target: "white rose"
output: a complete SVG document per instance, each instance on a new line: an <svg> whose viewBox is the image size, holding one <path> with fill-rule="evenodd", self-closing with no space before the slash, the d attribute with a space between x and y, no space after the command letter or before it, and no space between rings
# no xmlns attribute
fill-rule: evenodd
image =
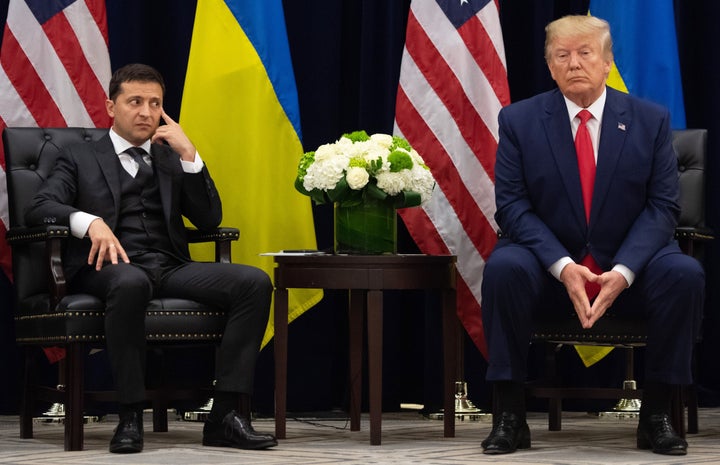
<svg viewBox="0 0 720 465"><path fill-rule="evenodd" d="M350 167L347 171L346 176L346 180L350 188L354 190L359 190L363 188L368 183L369 179L369 174L364 168L360 167Z"/></svg>
<svg viewBox="0 0 720 465"><path fill-rule="evenodd" d="M370 136L370 140L375 143L384 148L387 149L392 145L393 139L391 135L385 134L374 134Z"/></svg>

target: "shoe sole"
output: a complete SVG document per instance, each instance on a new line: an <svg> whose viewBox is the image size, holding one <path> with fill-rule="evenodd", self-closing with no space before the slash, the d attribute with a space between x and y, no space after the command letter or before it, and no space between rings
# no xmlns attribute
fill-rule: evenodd
<svg viewBox="0 0 720 465"><path fill-rule="evenodd" d="M671 455L676 456L687 455L687 448L658 449L653 447L651 441L643 437L639 436L637 438L637 448L643 450L652 450L653 453L664 455Z"/></svg>
<svg viewBox="0 0 720 465"><path fill-rule="evenodd" d="M108 452L115 453L124 454L137 453L142 452L143 448L142 446L138 447L133 445L119 445L121 446L110 447Z"/></svg>
<svg viewBox="0 0 720 465"><path fill-rule="evenodd" d="M204 439L202 443L204 446L215 447L228 447L246 450L256 450L265 449L277 446L277 441L269 441L261 442L254 444L244 445L240 445L236 443L228 441L208 441Z"/></svg>

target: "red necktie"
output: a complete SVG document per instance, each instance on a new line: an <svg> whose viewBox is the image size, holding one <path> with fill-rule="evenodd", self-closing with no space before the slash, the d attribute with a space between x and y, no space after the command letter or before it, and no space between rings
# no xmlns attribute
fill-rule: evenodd
<svg viewBox="0 0 720 465"><path fill-rule="evenodd" d="M592 114L588 110L583 109L576 115L580 120L580 124L577 131L575 139L575 144L578 161L583 201L585 211L586 221L589 223L596 168L596 163L593 150L592 141L587 125L587 121L592 118ZM580 264L587 266L594 274L601 274L602 270L589 253L581 260ZM588 298L592 300L599 293L600 287L596 283L586 282L586 291Z"/></svg>

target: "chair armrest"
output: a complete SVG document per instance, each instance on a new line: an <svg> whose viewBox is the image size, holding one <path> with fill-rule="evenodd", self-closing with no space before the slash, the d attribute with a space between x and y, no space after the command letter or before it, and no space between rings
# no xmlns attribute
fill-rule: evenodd
<svg viewBox="0 0 720 465"><path fill-rule="evenodd" d="M696 243L710 241L715 239L714 233L711 229L704 227L680 226L675 229L675 237L684 253L694 256Z"/></svg>
<svg viewBox="0 0 720 465"><path fill-rule="evenodd" d="M44 225L33 227L23 227L11 228L6 234L6 239L9 245L19 245L45 241L51 239L65 239L69 237L69 228L65 226L53 225Z"/></svg>
<svg viewBox="0 0 720 465"><path fill-rule="evenodd" d="M67 289L67 285L62 260L62 244L70 235L68 227L56 225L41 225L43 226L31 227L11 228L6 235L6 239L9 244L14 247L26 245L39 242L45 242L46 257L48 270L49 270L48 279L49 290L53 307L66 295Z"/></svg>
<svg viewBox="0 0 720 465"><path fill-rule="evenodd" d="M211 230L199 230L191 228L186 228L186 236L189 243L215 242L215 261L223 263L231 263L231 242L239 239L239 231L237 228L221 227Z"/></svg>
<svg viewBox="0 0 720 465"><path fill-rule="evenodd" d="M675 231L675 239L686 239L700 241L708 241L714 239L714 233L711 229L707 228L693 227L677 227Z"/></svg>

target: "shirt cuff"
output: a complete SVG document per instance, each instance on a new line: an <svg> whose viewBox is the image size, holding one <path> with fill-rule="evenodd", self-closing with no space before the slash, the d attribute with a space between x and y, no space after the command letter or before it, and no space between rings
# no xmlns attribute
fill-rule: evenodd
<svg viewBox="0 0 720 465"><path fill-rule="evenodd" d="M560 276L562 271L566 265L574 261L569 257L563 257L551 265L548 271L560 282Z"/></svg>
<svg viewBox="0 0 720 465"><path fill-rule="evenodd" d="M204 164L198 152L196 150L194 162L192 162L181 160L181 164L184 172L186 173L195 174L201 172Z"/></svg>
<svg viewBox="0 0 720 465"><path fill-rule="evenodd" d="M630 270L627 266L621 264L617 264L613 266L612 271L616 271L624 277L627 282L627 287L630 287L634 281L635 277L635 273Z"/></svg>
<svg viewBox="0 0 720 465"><path fill-rule="evenodd" d="M87 235L87 231L91 222L100 217L83 212L74 212L69 215L69 219L70 231L73 236L79 239L83 239Z"/></svg>

